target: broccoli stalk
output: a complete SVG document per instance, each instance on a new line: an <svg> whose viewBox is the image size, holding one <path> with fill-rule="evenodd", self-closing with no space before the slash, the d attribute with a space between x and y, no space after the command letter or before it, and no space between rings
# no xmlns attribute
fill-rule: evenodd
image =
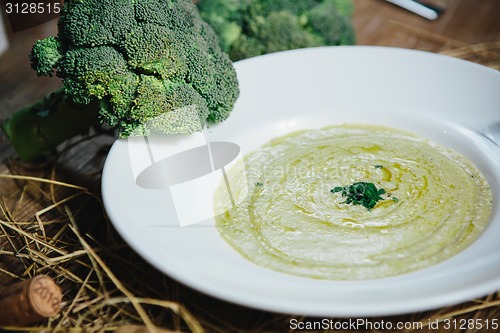
<svg viewBox="0 0 500 333"><path fill-rule="evenodd" d="M98 104L94 102L88 105L83 105L75 103L61 89L50 94L40 100L17 111L9 118L2 123L2 129L9 138L12 145L15 149L22 160L27 161L35 160L43 154L51 154L59 144L78 135L82 135L88 133L90 127L94 127L99 125L98 116Z"/></svg>
<svg viewBox="0 0 500 333"><path fill-rule="evenodd" d="M228 117L239 94L238 81L231 60L220 48L218 38L213 30L200 16L194 4L189 0L66 0L58 24L58 36L44 39L36 42L30 55L31 65L38 75L52 76L54 72L63 81L63 88L41 100L16 112L1 125L22 160L32 160L55 148L61 142L75 135L85 133L88 128L101 122L116 128L119 136L124 138L135 135L148 135L151 130L169 134L189 134L201 130L206 123L218 123Z"/></svg>

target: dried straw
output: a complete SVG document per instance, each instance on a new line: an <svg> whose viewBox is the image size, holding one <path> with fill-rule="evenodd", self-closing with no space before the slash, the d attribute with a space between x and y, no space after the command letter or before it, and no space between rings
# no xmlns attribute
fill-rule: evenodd
<svg viewBox="0 0 500 333"><path fill-rule="evenodd" d="M441 52L441 53L446 55L455 57L474 62L493 68L493 69L500 70L500 41L496 41L492 42L488 42L471 45L464 46L457 48Z"/></svg>
<svg viewBox="0 0 500 333"><path fill-rule="evenodd" d="M148 265L127 247L111 228L105 216L98 196L90 192L86 188L53 179L4 173L0 175L0 188L9 190L10 198L16 189L20 200L10 202L3 192L0 204L0 278L0 283L6 287L12 283L40 274L46 274L54 278L64 291L62 311L58 316L37 327L3 327L12 331L55 332L94 332L113 331L120 327L133 323L145 325L151 331L155 331L158 325L163 323L156 318L169 318L164 325L171 331L204 332L203 326L183 305L175 301L167 301L164 292L171 288L164 283L165 277ZM25 208L22 215L31 215L31 219L17 219L16 207L20 207L27 196L33 196L30 201L37 202L44 207L27 212ZM84 216L86 207L95 212L96 206L101 213L92 218ZM87 234L81 233L82 223L86 223ZM63 187L72 191L61 191L52 187Z"/></svg>

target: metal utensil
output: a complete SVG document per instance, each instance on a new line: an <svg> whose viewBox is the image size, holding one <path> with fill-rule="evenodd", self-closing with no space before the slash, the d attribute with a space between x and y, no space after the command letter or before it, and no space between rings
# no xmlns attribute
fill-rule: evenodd
<svg viewBox="0 0 500 333"><path fill-rule="evenodd" d="M432 5L422 3L415 0L385 0L388 2L398 6L416 14L430 20L434 20L438 18L443 11L443 9Z"/></svg>

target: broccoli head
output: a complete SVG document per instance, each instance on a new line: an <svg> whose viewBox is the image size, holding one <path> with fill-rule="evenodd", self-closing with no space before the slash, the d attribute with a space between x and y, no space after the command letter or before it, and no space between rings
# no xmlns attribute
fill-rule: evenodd
<svg viewBox="0 0 500 333"><path fill-rule="evenodd" d="M247 0L243 1L229 0L198 0L197 5L204 20L210 24L218 35L222 49L228 53L233 61L267 53L299 48L329 45L346 45L355 43L355 33L350 20L354 9L352 0Z"/></svg>
<svg viewBox="0 0 500 333"><path fill-rule="evenodd" d="M195 5L189 0L166 1L162 0L91 0L83 1L66 1L59 22L59 33L57 37L49 37L36 43L31 54L31 64L39 75L52 75L53 71L62 79L65 93L76 103L88 105L94 100L98 100L100 117L108 124L117 128L120 136L125 137L135 134L147 134L150 128L165 133L180 133L187 134L201 130L206 121L218 122L227 118L239 94L237 78L229 57L220 49L218 38L212 29L201 19ZM155 118L163 125L155 126ZM171 112L175 113L170 116L163 114ZM168 122L170 118L176 121Z"/></svg>

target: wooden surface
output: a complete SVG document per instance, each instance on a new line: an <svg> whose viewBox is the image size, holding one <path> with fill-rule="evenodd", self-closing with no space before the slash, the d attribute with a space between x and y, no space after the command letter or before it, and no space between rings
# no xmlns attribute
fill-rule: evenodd
<svg viewBox="0 0 500 333"><path fill-rule="evenodd" d="M459 48L467 49L472 45L500 41L500 0L438 0L431 2L444 8L445 12L436 21L429 21L380 0L354 0L356 7L354 18L358 44L363 45L378 45L409 48L435 52L444 52ZM56 33L56 21L51 21L40 26L10 35L11 48L0 57L0 119L4 118L18 108L43 96L61 85L57 78L39 78L29 66L28 55L32 45L36 40ZM89 188L95 193L99 194L100 173L108 149L114 139L107 137L99 137L84 141L66 150L58 160L41 165L33 165L27 166L17 162L12 149L1 133L0 136L0 174L26 174L52 178L56 174L56 178ZM24 189L18 183L0 179L0 194L6 205L13 207L12 213L16 218L29 221L34 219L33 213L45 206L46 200L38 195L26 196ZM500 54L487 51L488 61L500 63ZM0 269L3 263L0 255ZM0 219L5 218L0 211Z"/></svg>
<svg viewBox="0 0 500 333"><path fill-rule="evenodd" d="M436 52L440 52L451 49L480 43L498 41L500 40L500 1L490 0L428 0L428 3L439 6L446 11L436 20L430 21L403 10L391 4L381 0L354 0L356 8L354 19L359 45L378 45L408 48Z"/></svg>

